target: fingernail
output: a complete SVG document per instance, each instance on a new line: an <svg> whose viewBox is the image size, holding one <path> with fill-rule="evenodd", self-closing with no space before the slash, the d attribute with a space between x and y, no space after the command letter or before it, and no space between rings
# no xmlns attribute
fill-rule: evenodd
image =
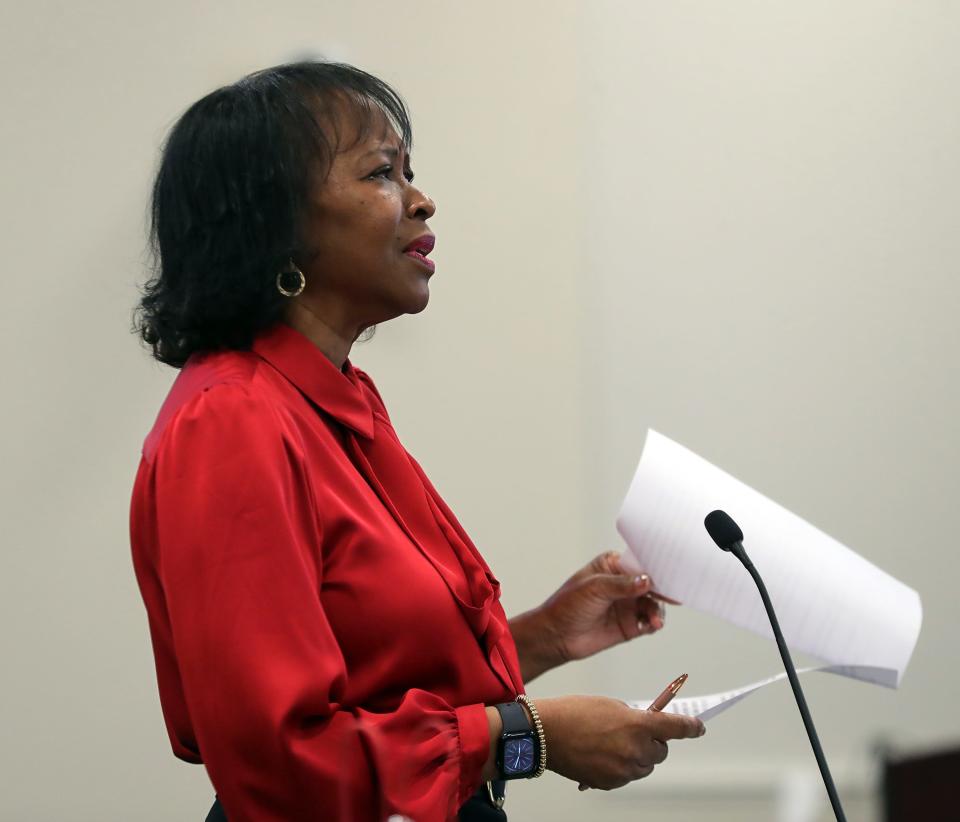
<svg viewBox="0 0 960 822"><path fill-rule="evenodd" d="M650 578L647 574L642 574L633 578L636 586L641 587L645 586L649 584Z"/></svg>
<svg viewBox="0 0 960 822"><path fill-rule="evenodd" d="M698 736L702 737L706 733L706 729L705 725L701 722L700 729Z"/></svg>
<svg viewBox="0 0 960 822"><path fill-rule="evenodd" d="M648 623L643 620L637 620L637 626L640 633L645 633L648 629Z"/></svg>

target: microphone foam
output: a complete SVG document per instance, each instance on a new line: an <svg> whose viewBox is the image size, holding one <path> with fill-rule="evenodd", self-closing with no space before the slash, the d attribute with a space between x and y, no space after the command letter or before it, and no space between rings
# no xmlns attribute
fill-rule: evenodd
<svg viewBox="0 0 960 822"><path fill-rule="evenodd" d="M724 551L730 551L733 546L743 541L743 534L740 528L732 518L725 512L721 510L715 510L707 515L704 522L707 531L715 543Z"/></svg>

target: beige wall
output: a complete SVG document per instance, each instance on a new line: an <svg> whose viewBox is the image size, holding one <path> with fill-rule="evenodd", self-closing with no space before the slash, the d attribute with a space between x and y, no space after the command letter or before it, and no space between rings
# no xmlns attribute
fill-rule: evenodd
<svg viewBox="0 0 960 822"><path fill-rule="evenodd" d="M685 443L808 518L919 590L925 603L924 635L900 693L830 679L806 685L827 748L863 819L871 818L869 746L881 736L912 746L960 740L960 720L945 705L958 688L952 506L957 489L957 255L960 7L950 3L487 2L199 4L7 3L0 19L2 83L0 228L7 271L3 311L2 574L1 820L200 819L212 794L203 771L171 758L159 711L145 619L129 561L125 516L138 448L174 373L149 361L127 330L144 259L145 199L160 139L181 110L212 87L306 51L357 64L395 84L413 110L416 175L437 203L438 269L428 312L384 326L353 357L378 380L399 431L465 523L503 582L508 613L533 605L594 552L618 544L612 523L648 424ZM511 819L569 819L772 819L777 798L796 810L810 755L786 690L771 689L713 725L706 739L680 746L654 777L615 794L580 793L557 777L512 787ZM772 646L675 609L663 635L547 676L530 688L534 696L575 691L642 697L683 669L707 692L774 671L778 664Z"/></svg>
<svg viewBox="0 0 960 822"><path fill-rule="evenodd" d="M960 718L948 706L959 687L954 521L960 456L958 372L960 283L960 105L955 94L960 76L960 5L947 3L604 3L585 16L592 59L585 61L587 158L593 160L587 221L594 250L585 268L593 284L584 291L583 352L593 365L584 384L590 542L613 536L612 522L648 425L682 442L816 524L921 592L926 617L915 656L899 693L815 675L804 686L834 768L854 790L870 783L871 747L882 741L909 748L960 742ZM650 692L680 670L690 670L690 687L716 691L775 672L780 664L772 645L695 614L673 611L670 634L658 637L647 660L627 649L597 666L616 690ZM811 764L808 744L786 686L755 696L736 713L716 720L704 741L678 756L662 785L688 771L708 777L718 761L747 774Z"/></svg>

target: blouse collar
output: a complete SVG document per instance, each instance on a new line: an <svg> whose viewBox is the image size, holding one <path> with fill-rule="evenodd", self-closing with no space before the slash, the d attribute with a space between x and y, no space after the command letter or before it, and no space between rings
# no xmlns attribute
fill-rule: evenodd
<svg viewBox="0 0 960 822"><path fill-rule="evenodd" d="M283 323L279 323L257 335L251 348L254 352L269 363L319 408L363 437L370 439L373 435L373 412L360 384L356 370L348 358L342 372L302 333Z"/></svg>

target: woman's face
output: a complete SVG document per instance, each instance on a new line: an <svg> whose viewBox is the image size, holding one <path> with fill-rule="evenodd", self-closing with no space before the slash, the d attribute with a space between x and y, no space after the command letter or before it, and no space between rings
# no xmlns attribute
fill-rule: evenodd
<svg viewBox="0 0 960 822"><path fill-rule="evenodd" d="M306 276L307 287L298 299L305 301L310 311L343 336L353 338L365 328L403 314L421 312L428 304L432 261L426 264L405 252L412 242L425 235L432 240L426 221L435 213L436 205L412 183L411 161L394 129L383 116L364 138L357 141L356 124L343 118L343 145L351 147L335 155L328 177L313 183L302 228L302 245L307 251L296 261Z"/></svg>

